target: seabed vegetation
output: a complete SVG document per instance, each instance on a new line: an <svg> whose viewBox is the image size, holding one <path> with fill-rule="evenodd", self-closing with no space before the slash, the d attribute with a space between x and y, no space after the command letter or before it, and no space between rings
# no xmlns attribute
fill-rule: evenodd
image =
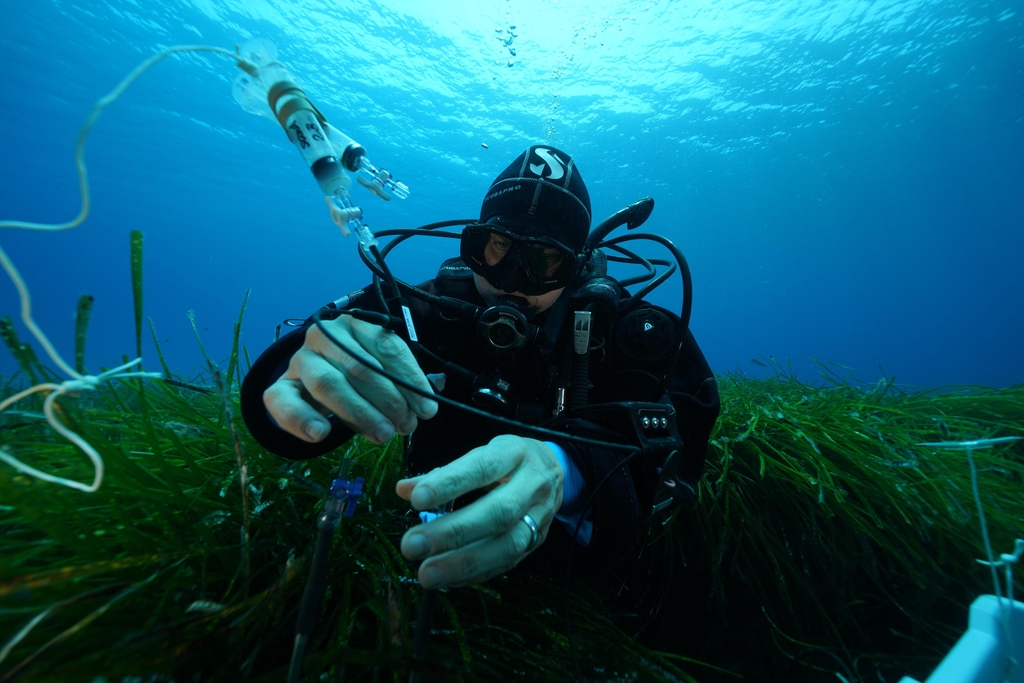
<svg viewBox="0 0 1024 683"><path fill-rule="evenodd" d="M102 487L90 494L38 480L0 462L0 681L283 681L288 667L298 607L311 562L317 512L342 457L353 459L351 476L365 477L364 495L335 536L323 599L303 667L307 680L394 681L417 669L425 681L727 681L896 681L905 674L924 679L964 630L970 601L993 589L983 546L965 453L919 444L1020 435L1024 424L1024 386L906 392L887 379L866 387L833 364L821 363L824 382L805 383L768 358L773 377L755 380L737 372L719 377L724 409L710 445L705 475L693 504L648 529L634 573L624 577L604 571L566 583L516 572L482 585L441 592L426 663L410 656L421 589L397 545L414 516L393 490L403 471L399 441L380 446L358 440L328 456L296 464L265 452L251 439L239 417L237 390L250 359L240 344L241 314L226 369L210 362L193 377L173 377L160 357L165 380L117 379L55 401L58 418L93 446L107 465ZM0 450L51 474L84 482L92 469L81 451L47 426L38 393L0 413ZM1007 552L1024 527L1024 446L1019 442L974 452L974 463L993 547ZM0 401L32 382L61 382L4 318L0 334L21 370L0 382ZM132 238L137 351L142 339L141 239ZM82 371L90 300L82 299L76 327L76 367Z"/></svg>

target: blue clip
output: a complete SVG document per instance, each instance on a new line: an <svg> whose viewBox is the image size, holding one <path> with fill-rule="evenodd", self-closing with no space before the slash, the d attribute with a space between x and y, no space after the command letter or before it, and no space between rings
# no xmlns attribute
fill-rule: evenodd
<svg viewBox="0 0 1024 683"><path fill-rule="evenodd" d="M343 479L334 479L332 482L330 493L335 500L347 500L347 505L344 511L344 516L351 517L355 512L358 500L363 493L364 477L357 477L354 482Z"/></svg>

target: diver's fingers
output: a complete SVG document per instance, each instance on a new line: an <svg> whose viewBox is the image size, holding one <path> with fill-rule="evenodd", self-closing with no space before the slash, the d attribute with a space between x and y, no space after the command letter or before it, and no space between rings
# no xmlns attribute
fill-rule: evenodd
<svg viewBox="0 0 1024 683"><path fill-rule="evenodd" d="M375 325L352 319L350 328L354 338L378 360L385 370L425 392L432 393L432 388L408 346L398 335ZM421 396L403 387L395 387L399 391L416 417L428 419L436 414L438 407L437 402Z"/></svg>
<svg viewBox="0 0 1024 683"><path fill-rule="evenodd" d="M495 576L508 572L546 540L548 526L541 527L538 510L530 509L530 514L538 528L537 542L533 541L532 529L521 518L509 529L498 535L489 537L454 550L427 557L420 566L418 574L422 588L439 588L447 586L460 586L483 582Z"/></svg>
<svg viewBox="0 0 1024 683"><path fill-rule="evenodd" d="M394 435L394 426L375 406L357 392L333 363L316 352L303 348L293 356L287 372L264 393L264 402L270 414L282 429L307 441L320 441L329 431L329 424L322 416L333 413L350 429L377 443L383 443Z"/></svg>
<svg viewBox="0 0 1024 683"><path fill-rule="evenodd" d="M404 535L401 544L402 552L410 559L421 559L426 556L466 547L475 542L503 534L521 521L524 515L533 508L532 500L542 483L538 478L530 482L531 475L524 474L520 477L514 477L509 484L498 486L466 507L443 516L428 524L417 525ZM553 520L554 510L549 506L544 509L549 519L536 518L538 523Z"/></svg>
<svg viewBox="0 0 1024 683"><path fill-rule="evenodd" d="M323 407L313 405L307 392L303 392L301 382L281 377L263 393L264 406L277 425L287 432L307 442L314 443L321 441L330 431L330 423L323 415L329 412Z"/></svg>
<svg viewBox="0 0 1024 683"><path fill-rule="evenodd" d="M376 356L374 331L384 332L380 327L354 320L349 316L344 316L325 324L330 332L348 351L333 342L318 327L308 328L303 348L293 357L287 376L299 379L311 396L330 408L341 418L353 422L358 432L378 441L387 430L382 422L389 423L390 430L408 434L416 427L417 416L406 397L392 381L381 375L379 371L383 366ZM396 338L398 346L411 356L401 339ZM324 360L330 367L314 362L314 357ZM314 356L306 359L304 354Z"/></svg>

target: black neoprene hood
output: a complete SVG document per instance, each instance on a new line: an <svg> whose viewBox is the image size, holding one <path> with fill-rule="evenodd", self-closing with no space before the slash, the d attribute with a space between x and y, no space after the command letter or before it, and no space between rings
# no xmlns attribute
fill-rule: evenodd
<svg viewBox="0 0 1024 683"><path fill-rule="evenodd" d="M589 233L591 221L591 205L588 191L574 161L568 154L549 146L539 145L530 147L508 166L494 181L486 194L481 206L480 223L490 222L515 228L515 232L527 236L546 237L568 246L577 255L581 250Z"/></svg>

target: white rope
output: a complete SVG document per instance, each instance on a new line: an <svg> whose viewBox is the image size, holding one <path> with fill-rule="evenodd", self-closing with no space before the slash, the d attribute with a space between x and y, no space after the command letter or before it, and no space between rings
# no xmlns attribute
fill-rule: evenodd
<svg viewBox="0 0 1024 683"><path fill-rule="evenodd" d="M114 379L133 378L162 378L163 374L154 372L125 372L128 369L142 362L140 358L96 376L90 375L80 375L75 379L66 381L60 384L47 383L39 384L7 399L0 404L0 412L19 400L39 391L50 391L44 402L43 413L51 427L79 448L89 457L94 467L94 480L90 486L68 479L45 473L20 461L4 449L0 449L0 459L9 464L19 471L45 481L62 485L86 492L94 492L100 487L104 473L104 465L101 456L89 443L58 420L53 408L55 400L61 395L95 390L101 382Z"/></svg>
<svg viewBox="0 0 1024 683"><path fill-rule="evenodd" d="M80 374L67 364L32 318L30 293L19 272L4 250L0 247L0 263L18 290L22 321L56 366L72 379L59 383L41 383L0 402L0 412L29 395L43 391L49 392L44 401L44 414L51 427L83 451L93 463L95 473L93 483L89 485L45 473L20 461L4 449L0 448L0 458L21 472L43 480L87 492L95 492L102 482L104 471L103 461L97 451L78 435L59 421L54 413L54 403L58 397L68 394L94 390L102 382L115 379L136 378L164 378L161 372L126 372L130 368L141 363L141 358L96 376ZM94 124L106 106L112 103L148 69L169 55L181 52L212 52L226 55L234 59L239 67L252 74L258 69L254 64L223 48L195 45L185 45L168 48L142 62L108 94L96 102L79 133L75 153L75 159L82 201L80 213L70 221L58 224L47 224L18 221L0 221L0 228L13 228L49 231L60 231L74 228L84 222L89 213L90 199L87 169L84 160L85 142Z"/></svg>

